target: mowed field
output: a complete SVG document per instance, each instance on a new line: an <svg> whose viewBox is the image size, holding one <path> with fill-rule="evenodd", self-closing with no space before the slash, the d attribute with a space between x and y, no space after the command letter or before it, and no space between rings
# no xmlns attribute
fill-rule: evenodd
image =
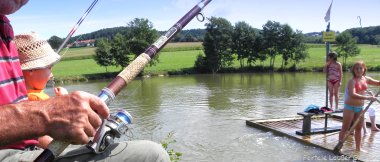
<svg viewBox="0 0 380 162"><path fill-rule="evenodd" d="M53 67L53 72L56 77L67 77L80 76L92 74L121 71L122 67L107 67L107 72L105 67L98 66L92 58L95 53L95 48L86 47L84 48L74 48L66 50L67 49L62 50L63 59ZM192 68L198 54L203 54L202 45L200 42L190 43L170 43L160 52L159 61L155 66L147 67L143 70L145 74L166 74L167 72L180 71L184 69ZM347 64L351 64L355 61L360 60L364 60L368 67L377 67L380 62L380 46L368 45L359 45L362 54L347 60ZM306 69L314 69L323 67L325 60L325 47L322 45L310 45L309 52L309 58L307 58L305 62L302 62L297 66ZM276 56L275 67L281 67L281 56ZM238 61L234 61L234 67L238 68L240 65ZM267 61L262 64L265 66L269 66L269 62ZM332 47L333 51L336 47ZM337 61L341 61L340 57Z"/></svg>

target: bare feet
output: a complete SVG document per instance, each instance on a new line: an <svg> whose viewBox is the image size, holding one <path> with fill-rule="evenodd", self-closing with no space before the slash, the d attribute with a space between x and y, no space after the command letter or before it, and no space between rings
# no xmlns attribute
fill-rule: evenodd
<svg viewBox="0 0 380 162"><path fill-rule="evenodd" d="M367 151L361 148L358 149L357 147L355 150L355 153L360 153L358 152L363 153L367 153Z"/></svg>

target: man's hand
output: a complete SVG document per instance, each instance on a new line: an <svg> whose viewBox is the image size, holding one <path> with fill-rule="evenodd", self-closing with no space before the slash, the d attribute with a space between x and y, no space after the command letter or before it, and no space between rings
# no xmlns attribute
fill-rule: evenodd
<svg viewBox="0 0 380 162"><path fill-rule="evenodd" d="M47 100L40 106L44 108L44 113L46 120L47 125L46 130L47 134L57 140L66 141L70 142L72 144L85 144L89 142L89 137L93 137L96 133L96 129L101 125L101 120L100 116L104 118L108 118L109 114L109 110L106 104L96 96L83 92L77 91L67 95L60 96Z"/></svg>

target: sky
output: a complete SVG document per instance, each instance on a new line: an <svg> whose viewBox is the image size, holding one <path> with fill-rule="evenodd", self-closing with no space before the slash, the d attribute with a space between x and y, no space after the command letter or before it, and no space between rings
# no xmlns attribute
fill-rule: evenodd
<svg viewBox="0 0 380 162"><path fill-rule="evenodd" d="M300 30L304 33L313 32L320 32L326 29L327 23L323 20L332 0L212 0L203 10L204 17L221 17L226 19L234 25L236 22L245 21L253 27L260 29L268 20L280 22L282 24L288 24L295 30ZM106 28L125 26L135 18L145 18L152 22L155 29L162 31L166 31L201 0L99 0L96 5L83 22L74 35L84 34ZM34 32L47 39L54 35L65 38L70 31L94 0L30 0L27 4L14 14L8 15L11 21L16 34ZM358 15L360 16L362 28L363 27L380 25L380 0L334 0L332 5L330 18L331 22L331 30L338 31L343 31L350 28L360 27ZM188 29L205 28L205 24L208 21L200 22L194 19L183 29Z"/></svg>

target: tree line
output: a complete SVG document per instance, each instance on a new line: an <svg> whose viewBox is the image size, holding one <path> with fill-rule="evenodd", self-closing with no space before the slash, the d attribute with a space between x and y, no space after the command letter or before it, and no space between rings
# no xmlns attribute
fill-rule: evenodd
<svg viewBox="0 0 380 162"><path fill-rule="evenodd" d="M376 26L372 27L356 28L349 29L347 30L352 36L356 38L358 43L363 44L369 44L376 45L380 45L380 26Z"/></svg>
<svg viewBox="0 0 380 162"><path fill-rule="evenodd" d="M275 64L275 60L280 57L281 61L281 70L289 69L296 70L298 64L308 58L308 47L305 42L306 37L301 31L292 29L288 24L284 24L274 21L269 21L259 29L254 28L247 23L243 21L238 22L233 25L227 19L218 17L211 17L206 25L206 29L192 29L178 34L173 40L178 41L198 41L202 40L204 53L197 56L195 64L195 70L202 72L211 72L215 73L224 68L230 68L235 59L240 63L240 68L264 67L263 62L268 61L270 70L274 70ZM158 31L153 28L153 24L148 19L136 18L123 27L113 28L115 30L102 30L92 33L92 36L103 33L107 33L108 37L102 37L96 40L96 44L95 61L101 66L119 66L124 67L128 65L131 60L139 55L163 33ZM345 66L348 57L356 56L360 51L356 44L357 40L351 35L350 31L346 31L337 35L336 44L338 56L343 58L343 66ZM56 49L64 39L54 36L49 39L49 43ZM190 33L196 33L196 35L205 35L201 38L193 37ZM81 38L90 38L91 34L87 35L82 35ZM113 32L117 32L115 35L111 36ZM151 62L153 64L158 61L155 60Z"/></svg>
<svg viewBox="0 0 380 162"><path fill-rule="evenodd" d="M263 61L269 61L269 70L274 70L275 61L279 56L281 59L281 65L279 70L283 70L288 69L293 71L297 71L297 65L309 57L308 48L305 42L305 36L301 31L292 29L288 24L284 24L274 21L268 21L263 26L261 30L252 27L244 21L237 22L234 26L227 20L223 18L212 17L206 25L206 32L203 43L204 55L200 54L197 58L194 66L198 71L215 73L223 69L230 67L235 59L240 62L240 68L251 68L254 66L263 68ZM347 58L360 54L360 50L357 45L357 38L353 37L349 31L345 31L336 36L335 49L338 54L338 57L342 57L344 67L347 67Z"/></svg>
<svg viewBox="0 0 380 162"><path fill-rule="evenodd" d="M252 27L247 23L243 21L238 22L233 26L229 21L224 18L212 17L206 25L206 32L203 43L204 51L205 55L199 55L195 64L195 68L200 71L210 71L215 73L224 68L231 66L235 59L240 62L240 68L262 65L264 61L269 60L270 65L270 69L274 69L276 57L281 57L282 61L281 68L283 69L291 63L295 69L298 63L305 60L308 56L307 46L304 42L304 37L301 31L295 31L287 24L283 24L273 21L269 21L263 25L263 29L259 30Z"/></svg>

